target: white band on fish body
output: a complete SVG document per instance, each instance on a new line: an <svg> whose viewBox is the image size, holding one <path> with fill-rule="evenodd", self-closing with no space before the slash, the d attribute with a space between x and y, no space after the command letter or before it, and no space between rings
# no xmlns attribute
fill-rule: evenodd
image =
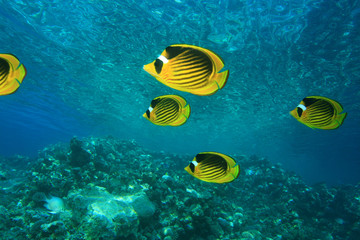
<svg viewBox="0 0 360 240"><path fill-rule="evenodd" d="M151 107L148 108L149 112L152 112L153 108Z"/></svg>
<svg viewBox="0 0 360 240"><path fill-rule="evenodd" d="M160 60L165 64L167 64L169 61L165 56L161 55L157 58Z"/></svg>
<svg viewBox="0 0 360 240"><path fill-rule="evenodd" d="M192 161L192 163L194 164L195 168L198 164L196 161Z"/></svg>
<svg viewBox="0 0 360 240"><path fill-rule="evenodd" d="M300 104L296 107L299 107L300 108L304 111L307 109L304 105Z"/></svg>

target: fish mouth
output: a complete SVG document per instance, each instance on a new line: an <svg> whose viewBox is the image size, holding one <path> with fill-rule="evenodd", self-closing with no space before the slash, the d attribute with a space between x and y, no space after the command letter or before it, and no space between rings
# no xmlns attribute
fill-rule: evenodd
<svg viewBox="0 0 360 240"><path fill-rule="evenodd" d="M288 113L295 118L298 118L298 116L296 116L295 110L293 110Z"/></svg>
<svg viewBox="0 0 360 240"><path fill-rule="evenodd" d="M144 70L151 75L156 78L160 77L159 76L159 75L154 73L148 65L150 64L146 65L143 66L143 70Z"/></svg>
<svg viewBox="0 0 360 240"><path fill-rule="evenodd" d="M143 65L143 70L147 71L148 73L148 69L147 65Z"/></svg>

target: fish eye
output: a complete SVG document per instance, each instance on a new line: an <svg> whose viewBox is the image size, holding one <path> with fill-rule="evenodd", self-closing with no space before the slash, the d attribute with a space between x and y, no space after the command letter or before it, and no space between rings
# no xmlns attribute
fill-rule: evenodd
<svg viewBox="0 0 360 240"><path fill-rule="evenodd" d="M297 107L297 112L299 117L301 117L301 116L303 112L303 110L301 108Z"/></svg>
<svg viewBox="0 0 360 240"><path fill-rule="evenodd" d="M163 63L160 59L156 59L154 64L156 72L159 74L161 73L163 65Z"/></svg>

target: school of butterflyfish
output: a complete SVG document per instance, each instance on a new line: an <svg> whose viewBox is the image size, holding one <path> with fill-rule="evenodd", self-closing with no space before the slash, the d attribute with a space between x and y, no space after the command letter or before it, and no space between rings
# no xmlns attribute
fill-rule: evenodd
<svg viewBox="0 0 360 240"><path fill-rule="evenodd" d="M149 64L144 65L143 69L160 82L173 89L201 96L206 96L214 94L225 86L229 77L229 70L222 70L224 67L224 63L220 56L210 50L197 46L185 44L177 44L168 46L159 57ZM342 125L347 113L343 113L343 108L340 103L327 97L317 96L308 96L303 99L295 109L290 112L293 117L303 124L311 128L316 129L330 130L339 128ZM185 169L192 176L203 181L222 184L234 181L240 175L240 167L233 158L224 154L215 152L202 152L197 154ZM151 102L149 107L142 116L152 123L161 126L180 126L186 123L190 116L191 110L189 103L181 96L173 94L155 97ZM0 95L6 95L14 93L19 87L26 75L26 68L13 54L0 54Z"/></svg>

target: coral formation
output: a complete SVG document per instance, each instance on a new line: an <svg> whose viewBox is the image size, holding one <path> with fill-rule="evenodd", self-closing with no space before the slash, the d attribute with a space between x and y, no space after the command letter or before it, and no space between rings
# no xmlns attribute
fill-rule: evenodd
<svg viewBox="0 0 360 240"><path fill-rule="evenodd" d="M229 184L216 184L199 181L186 173L183 169L193 157L189 155L168 154L163 152L153 152L142 148L133 141L122 141L110 137L102 138L71 139L70 146L59 144L50 146L39 152L39 157L28 168L10 173L4 160L1 176L0 228L3 239L155 239L210 239L274 239L356 239L360 234L360 185L329 187L323 184L311 186L305 184L298 176L282 169L280 165L273 165L265 159L253 156L232 155L240 165L242 170L238 180ZM52 214L43 206L44 195L57 197L48 199L48 208L57 214ZM58 200L63 199L66 207ZM9 182L10 178L18 181Z"/></svg>

